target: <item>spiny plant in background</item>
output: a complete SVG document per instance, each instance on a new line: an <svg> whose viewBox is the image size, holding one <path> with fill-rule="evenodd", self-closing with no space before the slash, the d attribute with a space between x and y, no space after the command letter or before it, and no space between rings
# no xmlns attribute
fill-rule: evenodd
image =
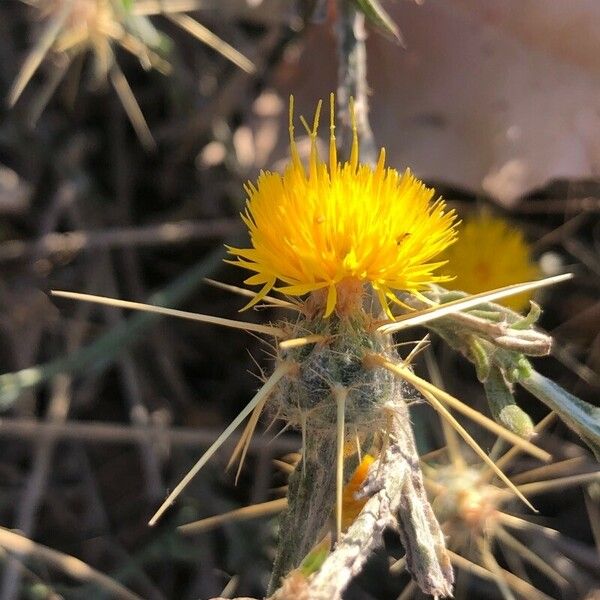
<svg viewBox="0 0 600 600"><path fill-rule="evenodd" d="M494 473L485 465L477 464L468 458L467 450L456 438L451 430L444 428L446 446L423 456L421 460L425 484L436 516L444 532L451 562L460 572L495 584L504 599L513 600L515 595L531 598L550 598L531 583L527 571L535 571L557 590L553 597L582 597L599 583L588 565L598 560L595 550L568 538L559 532L541 524L513 503L513 493L495 481ZM511 472L511 479L527 497L559 491L600 481L600 467L577 447L571 445L568 452L560 452L565 457L548 464L527 464L529 468L520 467L518 461L520 450L514 446L503 453L498 440L491 453L498 467ZM535 435L541 435L557 415L551 412L534 427ZM404 600L418 594L415 586L411 581L399 597ZM573 561L563 554L562 544L578 550ZM509 569L501 567L494 555L500 550ZM392 567L392 573L403 570L405 559L399 559ZM597 513L590 501L590 520ZM531 543L537 537L540 543Z"/></svg>
<svg viewBox="0 0 600 600"><path fill-rule="evenodd" d="M171 0L21 0L34 9L33 18L41 24L36 40L11 88L8 98L9 106L14 105L44 60L48 57L51 67L49 78L35 102L32 112L32 122L36 121L59 84L73 65L79 68L88 50L93 58L93 84L101 87L108 79L114 88L142 144L151 150L155 143L139 105L116 59L116 48L120 47L138 58L144 70L154 69L167 76L172 67L166 58L169 48L169 40L156 29L148 17L154 15L163 15L178 26L221 54L246 72L254 72L254 66L250 60L190 16L181 12L195 8L195 2L188 2L185 7Z"/></svg>
<svg viewBox="0 0 600 600"><path fill-rule="evenodd" d="M246 187L248 198L243 219L250 232L251 248L228 248L232 263L253 273L244 283L263 286L257 293L242 289L238 292L252 298L247 308L261 302L291 311L294 316L274 325L258 325L111 299L63 292L59 295L239 328L273 337L276 365L261 389L180 482L149 522L153 526L197 473L244 420L250 417L234 456L243 460L260 415L268 405L273 416L302 431L302 459L291 475L270 588L273 593L284 576L297 567L314 546L335 504L337 546L311 581L323 598L339 598L351 577L359 571L373 549L382 543L383 528L398 525L407 554L407 567L424 593L445 597L451 593L453 576L442 533L427 500L407 410L407 400L424 397L499 479L529 507L529 502L471 437L448 409L452 408L542 461L551 456L528 441L518 427L508 430L417 375L410 368L410 357L401 357L393 341L394 332L423 324L473 360L481 380L487 383L494 374L496 385L486 387L494 405L514 403L510 384L520 382L559 403L565 396L537 375L524 356L547 354L551 339L533 329L539 310L524 317L491 302L566 279L568 275L514 285L475 295L447 291L439 285L449 278L438 270L445 264L440 255L457 239L457 216L408 170L402 174L386 165L383 149L375 166L360 164L358 136L351 106L352 146L348 162L337 161L333 95L331 96L329 162L320 159L317 148L320 102L312 126L302 119L312 143L308 167L303 166L295 142L292 100L290 104L290 163L283 174L265 172ZM382 440L378 460L373 464L361 493L369 497L366 507L351 525L347 536L342 536L343 490L348 474L354 471L360 454L369 450L377 438ZM353 553L353 569L347 569L347 581L331 575L344 552ZM574 420L592 444L600 440L594 424L577 414ZM268 295L273 289L286 296L285 300ZM347 455L347 444L355 443L357 452Z"/></svg>

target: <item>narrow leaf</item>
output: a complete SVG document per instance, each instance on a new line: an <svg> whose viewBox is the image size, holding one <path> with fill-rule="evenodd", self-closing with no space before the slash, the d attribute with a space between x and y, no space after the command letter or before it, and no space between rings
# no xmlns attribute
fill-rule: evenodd
<svg viewBox="0 0 600 600"><path fill-rule="evenodd" d="M364 14L368 21L388 35L394 38L400 44L404 47L404 42L399 28L387 12L383 8L378 0L350 0L356 9Z"/></svg>
<svg viewBox="0 0 600 600"><path fill-rule="evenodd" d="M595 454L596 458L600 461L600 408L590 404L569 393L560 386L534 370L532 370L529 376L520 380L521 385L556 413L572 430L576 432Z"/></svg>

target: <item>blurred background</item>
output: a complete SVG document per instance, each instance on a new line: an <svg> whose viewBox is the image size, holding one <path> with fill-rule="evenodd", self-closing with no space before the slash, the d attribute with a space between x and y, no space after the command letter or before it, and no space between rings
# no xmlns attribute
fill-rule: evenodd
<svg viewBox="0 0 600 600"><path fill-rule="evenodd" d="M224 470L232 444L220 452L155 528L146 525L158 504L260 385L256 377L272 363L267 344L243 332L51 298L48 290L61 289L179 307L191 311L259 322L279 319L273 309L238 313L245 299L204 282L205 277L240 286L245 274L223 263L225 244L247 243L238 215L245 201L242 185L261 169L281 167L287 156L287 105L290 92L296 96L297 113L311 115L316 102L338 88L334 2L271 0L1 0L0 5L0 451L0 524L57 551L77 557L147 599L193 599L217 596L263 596L268 578L276 525L272 517L234 523L194 536L181 536L177 525L276 497L287 476L272 463L300 446L293 431L272 439L278 428L256 436L238 483ZM600 5L593 0L434 0L383 3L402 33L403 45L368 27L367 58L371 124L377 146L386 146L389 165L410 169L439 191L464 217L486 208L523 230L543 274L573 271L575 279L543 293L541 326L557 337L555 356L537 361L535 367L583 399L596 405L600 386ZM599 511L591 490L542 495L540 522L565 534L551 559L565 567L570 584L559 589L545 579L533 580L543 598L598 598ZM42 554L17 559L9 549L0 552L0 598L119 598L99 585L79 582ZM402 593L407 576L388 573L383 553L348 593L348 598L394 599ZM458 356L438 348L445 384L452 393L485 410L472 368ZM443 443L434 417L422 406L414 415L420 449L428 452ZM554 424L546 443L572 456L585 451L562 424ZM471 578L458 597L495 598L502 594L487 582ZM548 410L524 393L517 398L537 422ZM401 556L398 542L390 535L389 553Z"/></svg>

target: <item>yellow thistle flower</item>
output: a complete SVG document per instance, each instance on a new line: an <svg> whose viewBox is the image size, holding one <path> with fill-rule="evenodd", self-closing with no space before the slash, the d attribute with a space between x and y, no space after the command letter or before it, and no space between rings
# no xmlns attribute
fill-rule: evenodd
<svg viewBox="0 0 600 600"><path fill-rule="evenodd" d="M317 108L312 129L302 120L311 138L311 150L308 169L302 163L295 143L293 123L293 99L290 100L290 162L283 174L262 171L256 184L248 183L246 209L242 217L249 230L252 245L250 249L228 248L236 258L232 263L254 272L244 283L263 286L249 306L255 304L280 282L286 284L276 289L290 296L300 296L319 290L326 290L325 317L332 313L338 301L338 292L367 283L375 290L384 309L390 314L388 302L397 302L393 289L415 293L433 283L447 281L449 277L432 273L445 263L433 260L456 239L455 214L447 211L442 198L432 202L434 192L406 170L403 174L385 165L385 150L381 149L376 167L359 163L359 146L356 125L352 114L353 141L349 161L338 163L334 130L334 99L331 95L329 165L320 159L317 149L317 134L321 104Z"/></svg>
<svg viewBox="0 0 600 600"><path fill-rule="evenodd" d="M534 280L540 276L540 272L531 255L531 250L521 231L502 219L484 213L463 223L460 228L458 241L444 253L444 258L448 261L442 272L453 278L447 287L474 294L509 285ZM526 308L531 297L530 291L504 299L500 303L516 311Z"/></svg>

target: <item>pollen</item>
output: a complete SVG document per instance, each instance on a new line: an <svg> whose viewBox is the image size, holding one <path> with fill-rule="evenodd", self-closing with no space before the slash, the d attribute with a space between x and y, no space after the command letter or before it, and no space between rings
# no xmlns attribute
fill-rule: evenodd
<svg viewBox="0 0 600 600"><path fill-rule="evenodd" d="M458 241L443 254L448 261L441 272L453 278L446 287L474 294L509 285L534 280L540 276L540 271L532 257L531 248L520 230L503 219L483 213L464 222L460 228ZM507 307L517 311L526 308L531 297L531 293L527 292L500 301Z"/></svg>
<svg viewBox="0 0 600 600"><path fill-rule="evenodd" d="M434 190L427 187L407 170L402 173L385 165L385 149L381 150L376 166L359 163L359 141L352 103L350 107L353 137L349 160L338 162L335 133L334 99L332 94L330 105L330 136L328 161L322 160L317 149L317 139L321 102L317 107L312 127L302 120L311 140L311 150L307 167L301 161L295 140L293 118L293 98L290 99L290 161L283 174L262 171L257 181L246 185L247 200L242 219L249 229L251 248L227 248L235 258L231 262L252 272L245 284L262 286L248 307L259 301L273 288L289 296L312 294L321 301L324 317L353 304L342 297L348 292L370 286L379 299L383 309L391 316L390 304L398 302L395 291L414 293L428 288L431 284L447 281L449 277L435 272L445 263L437 257L456 239L456 214L447 210L443 199L434 200Z"/></svg>

